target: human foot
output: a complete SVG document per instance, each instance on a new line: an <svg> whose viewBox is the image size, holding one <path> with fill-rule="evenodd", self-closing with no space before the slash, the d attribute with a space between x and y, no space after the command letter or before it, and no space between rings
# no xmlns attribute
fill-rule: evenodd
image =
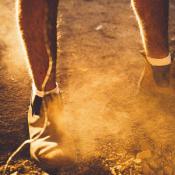
<svg viewBox="0 0 175 175"><path fill-rule="evenodd" d="M170 75L171 64L158 66L150 64L146 58L146 60L145 67L143 72L140 78L139 85L138 83L140 91L149 92L158 93L168 95L174 95L175 93L172 88L171 81L170 83L170 79L171 73Z"/></svg>
<svg viewBox="0 0 175 175"><path fill-rule="evenodd" d="M30 143L30 151L31 157L41 165L44 169L49 170L57 169L62 166L69 165L73 163L75 157L74 154L74 150L71 150L72 145L69 144L65 145L65 143L69 141L67 139L64 144L63 142L64 138L64 130L61 130L60 121L61 114L63 106L61 96L59 92L58 87L51 92L42 96L38 96L43 94L39 93L36 93L33 98L28 114L28 119L30 139L34 140Z"/></svg>

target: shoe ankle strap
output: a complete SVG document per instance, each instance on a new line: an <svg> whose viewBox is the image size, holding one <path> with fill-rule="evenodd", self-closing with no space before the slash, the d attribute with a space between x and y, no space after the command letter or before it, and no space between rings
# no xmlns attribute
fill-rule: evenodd
<svg viewBox="0 0 175 175"><path fill-rule="evenodd" d="M33 85L33 89L32 87L33 90L33 93L38 96L40 97L44 97L46 95L54 93L58 94L60 91L58 85L58 83L56 83L56 87L54 89L47 91L41 91L37 89L35 85Z"/></svg>

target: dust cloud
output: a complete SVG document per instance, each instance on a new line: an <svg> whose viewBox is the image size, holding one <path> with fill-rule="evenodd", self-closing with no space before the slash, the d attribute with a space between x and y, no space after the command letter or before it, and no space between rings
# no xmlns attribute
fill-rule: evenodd
<svg viewBox="0 0 175 175"><path fill-rule="evenodd" d="M102 143L112 143L114 151L126 151L130 154L136 155L145 150L150 150L154 155L161 154L166 156L170 151L174 156L174 148L175 138L174 134L175 130L174 124L175 120L174 115L174 97L159 94L149 93L149 89L144 93L137 94L138 90L138 82L144 67L144 58L138 53L141 48L141 43L136 21L128 2L125 2L125 7L118 8L118 4L113 2L106 4L106 6L101 6L100 1L92 2L71 2L68 7L67 1L60 4L60 11L62 18L62 23L59 28L62 33L60 40L60 56L58 77L60 78L63 88L63 96L65 96L65 113L64 118L73 136L84 155L91 155L98 154ZM111 8L118 9L117 14L109 13ZM100 25L102 29L98 31L95 29ZM76 12L71 10L79 6ZM108 155L110 155L111 150L108 148ZM83 19L77 17L77 15L83 16ZM94 17L94 13L101 15ZM94 9L90 8L93 6L97 7ZM125 19L128 15L128 21ZM103 155L102 149L100 154ZM86 19L86 23L82 22Z"/></svg>
<svg viewBox="0 0 175 175"><path fill-rule="evenodd" d="M66 0L60 2L60 23L58 28L59 38L58 72L57 75L60 86L63 91L64 111L62 118L67 131L71 136L77 150L84 157L101 156L110 157L111 153L111 149L115 152L126 152L135 156L140 152L145 150L149 150L159 158L168 159L172 160L168 154L175 155L174 149L175 141L175 118L174 97L148 93L138 93L138 88L137 84L144 66L143 57L138 53L141 48L141 43L137 26L134 15L129 5L129 1L125 1L121 3L117 1L108 1L104 2L100 0L94 1L72 1ZM4 64L10 69L16 69L16 67L23 67L24 59L23 61L24 54L21 50L15 25L14 4L12 1L4 1L0 3L1 14L0 19L3 19L0 31L0 38L4 44L5 50L1 59L2 65ZM24 89L28 86L24 84L20 86ZM102 145L110 145L104 150Z"/></svg>
<svg viewBox="0 0 175 175"><path fill-rule="evenodd" d="M19 74L26 69L25 66L27 65L26 62L26 57L23 49L22 48L23 45L22 45L18 30L16 16L16 5L15 1L10 1L6 0L8 1L2 1L0 4L1 11L0 15L1 23L0 35L1 47L2 47L0 53L1 51L2 56L1 57L1 62L7 66L8 70L11 74Z"/></svg>
<svg viewBox="0 0 175 175"><path fill-rule="evenodd" d="M81 87L78 87L76 80L71 82L68 101L65 105L65 113L63 118L68 128L67 129L75 140L76 144L84 156L93 156L98 153L99 141L106 141L114 143L115 149L120 151L129 150L131 154L136 154L141 151L148 150L148 149L154 152L163 149L163 150L174 146L175 140L174 131L175 133L174 118L174 107L170 105L173 101L173 96L172 98L157 96L150 94L147 95L143 94L133 95L134 91L129 92L132 89L127 89L130 94L122 93L120 89L117 93L116 90L122 81L118 83L118 78L112 78L110 71L105 74L94 71L89 73L81 74L81 81L86 82L81 84Z"/></svg>

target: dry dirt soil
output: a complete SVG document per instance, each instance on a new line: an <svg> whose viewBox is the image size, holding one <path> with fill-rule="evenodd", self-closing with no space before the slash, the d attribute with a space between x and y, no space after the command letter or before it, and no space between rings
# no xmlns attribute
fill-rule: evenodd
<svg viewBox="0 0 175 175"><path fill-rule="evenodd" d="M64 111L63 118L66 125L66 129L70 134L76 146L77 158L77 165L61 169L57 174L64 175L137 175L141 174L152 175L175 175L175 97L170 95L166 95L147 93L138 93L138 81L144 66L144 59L140 52L142 48L141 42L135 18L131 8L129 0L60 0L58 34L58 71L57 75L64 98ZM28 138L27 115L31 89L31 81L27 69L27 65L25 59L25 55L22 49L16 27L15 18L15 0L0 0L0 97L0 174L2 174L3 169L8 157L22 142ZM46 174L35 163L30 160L28 152L28 145L11 161L6 174L26 174L35 175ZM175 47L175 0L171 0L170 11L170 42L171 52Z"/></svg>

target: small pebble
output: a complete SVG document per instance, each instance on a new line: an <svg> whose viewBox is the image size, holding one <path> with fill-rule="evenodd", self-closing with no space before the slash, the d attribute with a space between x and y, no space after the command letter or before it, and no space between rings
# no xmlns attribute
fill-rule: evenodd
<svg viewBox="0 0 175 175"><path fill-rule="evenodd" d="M103 25L99 25L94 29L97 31L101 30L103 27Z"/></svg>
<svg viewBox="0 0 175 175"><path fill-rule="evenodd" d="M137 154L136 158L138 159L145 160L143 159L148 159L152 157L151 151L150 150L146 150L144 151L143 151Z"/></svg>

